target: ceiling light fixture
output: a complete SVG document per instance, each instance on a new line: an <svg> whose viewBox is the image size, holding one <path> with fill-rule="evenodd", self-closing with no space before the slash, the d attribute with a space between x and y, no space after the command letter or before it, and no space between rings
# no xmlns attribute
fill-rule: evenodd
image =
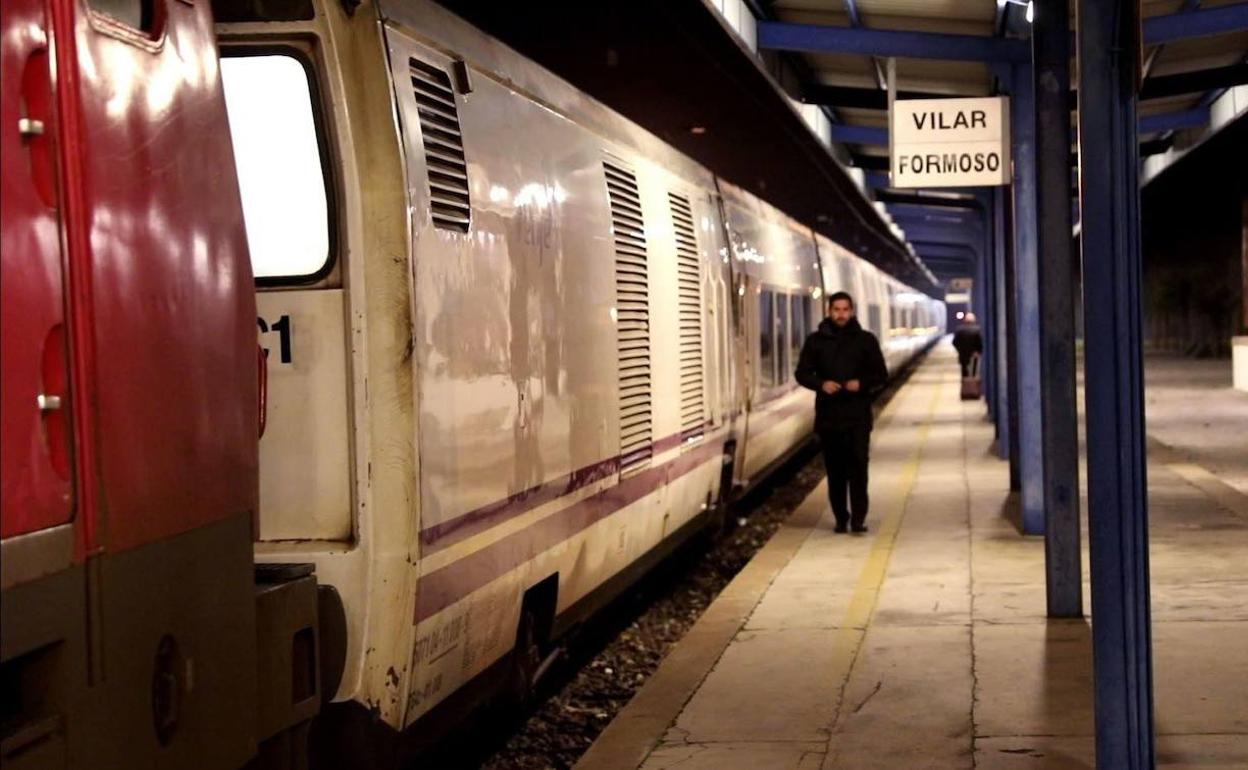
<svg viewBox="0 0 1248 770"><path fill-rule="evenodd" d="M1002 9L1008 4L1022 6L1026 7L1025 18L1028 23L1034 23L1034 0L997 0L997 5L998 9Z"/></svg>

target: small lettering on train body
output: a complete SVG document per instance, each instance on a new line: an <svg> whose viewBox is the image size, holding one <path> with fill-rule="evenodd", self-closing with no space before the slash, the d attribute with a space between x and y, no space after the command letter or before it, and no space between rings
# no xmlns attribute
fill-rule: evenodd
<svg viewBox="0 0 1248 770"><path fill-rule="evenodd" d="M552 207L539 207L531 203L519 207L517 213L520 241L528 245L536 247L539 251L539 256L543 256L546 251L554 247L555 227Z"/></svg>
<svg viewBox="0 0 1248 770"><path fill-rule="evenodd" d="M440 672L435 674L421 686L414 689L409 693L407 709L410 711L417 709L425 702L436 696L441 692L443 685L443 676Z"/></svg>
<svg viewBox="0 0 1248 770"><path fill-rule="evenodd" d="M291 318L288 314L284 314L271 324L261 317L257 316L257 324L261 335L272 333L278 333L279 353L277 362L281 364L293 364L293 334ZM270 359L270 347L262 346L263 353L266 359Z"/></svg>
<svg viewBox="0 0 1248 770"><path fill-rule="evenodd" d="M457 647L466 628L467 621L465 615L460 615L417 639L414 645L412 660L414 667L422 663L433 661Z"/></svg>

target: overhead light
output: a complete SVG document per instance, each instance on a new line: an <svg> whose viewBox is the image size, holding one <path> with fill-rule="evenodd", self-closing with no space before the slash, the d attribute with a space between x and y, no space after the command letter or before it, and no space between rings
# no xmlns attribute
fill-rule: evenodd
<svg viewBox="0 0 1248 770"><path fill-rule="evenodd" d="M997 0L997 6L999 10L1004 8L1008 4L1026 6L1025 18L1028 23L1033 23L1034 19L1034 0Z"/></svg>
<svg viewBox="0 0 1248 770"><path fill-rule="evenodd" d="M703 135L707 132L707 128L705 126L695 125L690 128L690 132L695 135Z"/></svg>

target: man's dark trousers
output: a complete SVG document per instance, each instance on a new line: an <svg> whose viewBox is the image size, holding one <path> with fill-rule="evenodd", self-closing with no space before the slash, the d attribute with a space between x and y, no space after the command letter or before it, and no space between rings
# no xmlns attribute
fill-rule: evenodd
<svg viewBox="0 0 1248 770"><path fill-rule="evenodd" d="M838 528L845 528L848 523L858 527L863 525L868 512L868 465L871 424L852 424L840 428L819 432L827 476L828 495Z"/></svg>

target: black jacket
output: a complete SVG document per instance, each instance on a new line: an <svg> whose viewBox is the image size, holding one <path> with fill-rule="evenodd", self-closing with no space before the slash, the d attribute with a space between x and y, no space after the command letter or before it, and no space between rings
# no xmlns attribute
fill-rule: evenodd
<svg viewBox="0 0 1248 770"><path fill-rule="evenodd" d="M975 353L983 354L983 341L980 326L976 324L963 324L955 331L952 341L953 346L957 350L960 362L965 365Z"/></svg>
<svg viewBox="0 0 1248 770"><path fill-rule="evenodd" d="M871 404L875 396L886 384L888 373L878 340L873 334L863 329L855 318L839 328L829 319L825 319L803 345L795 375L797 383L816 392L816 430L825 431L860 425L870 426L873 420ZM822 382L832 380L843 386L852 379L860 381L860 389L857 393L842 390L830 396L822 391Z"/></svg>

